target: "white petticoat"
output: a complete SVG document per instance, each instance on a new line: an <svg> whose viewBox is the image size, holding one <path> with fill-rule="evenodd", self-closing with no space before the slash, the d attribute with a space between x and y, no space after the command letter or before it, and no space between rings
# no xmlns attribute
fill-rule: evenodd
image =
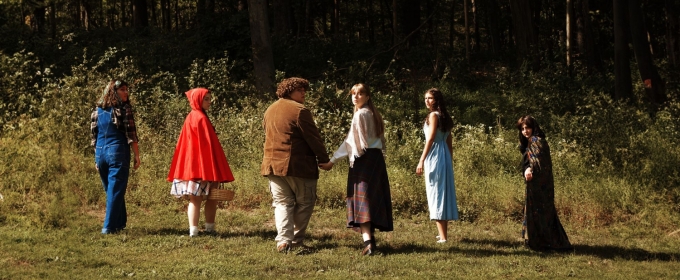
<svg viewBox="0 0 680 280"><path fill-rule="evenodd" d="M201 196L208 196L211 186L216 188L220 185L216 182L206 181L187 181L176 179L174 179L172 183L171 194L172 195L178 198L188 195Z"/></svg>

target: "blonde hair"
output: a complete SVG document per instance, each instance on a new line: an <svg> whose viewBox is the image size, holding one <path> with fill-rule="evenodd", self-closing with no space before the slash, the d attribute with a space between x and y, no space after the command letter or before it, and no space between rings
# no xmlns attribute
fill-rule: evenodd
<svg viewBox="0 0 680 280"><path fill-rule="evenodd" d="M383 136L384 132L384 125L383 120L380 114L376 108L372 101L371 94L368 86L362 83L355 84L350 90L349 94L363 93L369 98L365 105L372 112L377 135L378 137ZM354 111L356 112L359 108L355 107Z"/></svg>

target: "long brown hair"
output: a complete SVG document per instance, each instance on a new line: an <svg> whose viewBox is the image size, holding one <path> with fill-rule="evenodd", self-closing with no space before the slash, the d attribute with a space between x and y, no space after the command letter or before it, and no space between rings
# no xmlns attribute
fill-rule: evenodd
<svg viewBox="0 0 680 280"><path fill-rule="evenodd" d="M103 108L113 107L121 105L122 102L117 92L118 89L124 86L128 86L127 82L120 80L111 80L107 85L104 90L102 95L97 102L97 106Z"/></svg>
<svg viewBox="0 0 680 280"><path fill-rule="evenodd" d="M376 129L377 137L381 137L384 133L384 125L383 120L380 114L376 108L372 101L371 94L368 86L362 83L358 83L353 86L349 92L351 94L362 93L369 97L368 101L365 104L372 113L373 114L374 122ZM354 111L356 112L359 108L355 107Z"/></svg>
<svg viewBox="0 0 680 280"><path fill-rule="evenodd" d="M446 105L442 93L439 89L435 88L431 88L424 93L427 94L431 94L434 99L434 103L432 107L432 112L436 111L439 113L438 118L438 126L442 132L446 132L451 131L454 125L452 118L446 109ZM429 125L429 121L426 116L425 122Z"/></svg>
<svg viewBox="0 0 680 280"><path fill-rule="evenodd" d="M541 138L545 139L545 134L541 129L537 121L530 115L527 115L522 117L518 120L516 125L519 132L518 134L519 138L519 143L520 141L519 148L521 153L524 153L529 144L529 140L522 134L522 129L524 125L532 129L532 136L537 136Z"/></svg>

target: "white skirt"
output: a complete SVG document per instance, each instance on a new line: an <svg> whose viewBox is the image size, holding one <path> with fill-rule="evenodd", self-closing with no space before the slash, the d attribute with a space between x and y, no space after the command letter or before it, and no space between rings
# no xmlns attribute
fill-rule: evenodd
<svg viewBox="0 0 680 280"><path fill-rule="evenodd" d="M189 195L200 196L207 196L209 193L211 188L219 188L219 182L205 181L187 181L176 179L174 179L172 183L171 194L172 195L178 198Z"/></svg>

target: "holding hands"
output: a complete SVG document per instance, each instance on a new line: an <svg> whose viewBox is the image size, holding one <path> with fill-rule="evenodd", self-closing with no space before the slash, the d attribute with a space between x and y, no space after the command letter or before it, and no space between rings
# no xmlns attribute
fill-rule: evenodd
<svg viewBox="0 0 680 280"><path fill-rule="evenodd" d="M327 171L331 170L334 164L334 163L330 161L326 163L322 163L318 164L319 168L323 169L323 170Z"/></svg>

